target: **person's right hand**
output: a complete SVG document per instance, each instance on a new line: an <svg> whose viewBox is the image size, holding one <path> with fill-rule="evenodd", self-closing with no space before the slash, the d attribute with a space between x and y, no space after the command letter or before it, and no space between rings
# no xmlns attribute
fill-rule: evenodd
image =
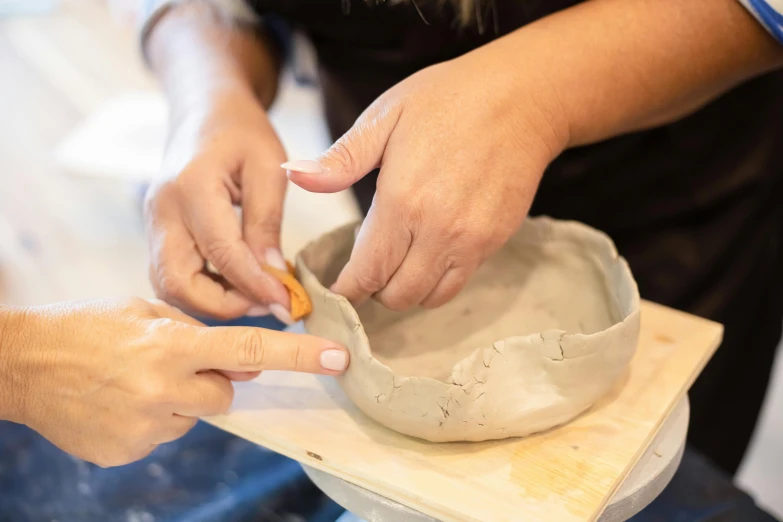
<svg viewBox="0 0 783 522"><path fill-rule="evenodd" d="M334 375L341 373L348 364L348 353L342 346L316 337L255 328L235 327L208 328L163 302L129 299L63 304L32 308L0 317L3 333L0 349L0 395L8 413L7 420L26 424L68 453L105 467L125 464L145 457L158 445L181 437L195 424L198 417L222 414L228 410L234 397L230 379L247 380L262 370L289 370Z"/></svg>
<svg viewBox="0 0 783 522"><path fill-rule="evenodd" d="M150 247L150 278L158 297L194 315L230 319L245 315L258 316L272 313L283 322L291 324L289 294L280 282L261 268L264 263L285 271L287 269L279 247L283 201L287 184L285 172L279 165L285 161L285 152L262 107L251 93L238 88L215 98L206 114L196 111L173 125L164 163L163 181L153 185L148 192L145 209ZM242 207L242 216L238 217L235 206Z"/></svg>

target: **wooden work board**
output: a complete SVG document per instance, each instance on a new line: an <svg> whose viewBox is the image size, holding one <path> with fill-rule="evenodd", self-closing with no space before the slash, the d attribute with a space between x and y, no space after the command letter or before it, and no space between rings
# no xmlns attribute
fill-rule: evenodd
<svg viewBox="0 0 783 522"><path fill-rule="evenodd" d="M523 438L477 443L430 443L393 432L363 415L343 393L333 378L286 372L267 372L252 382L235 384L236 396L231 414L205 419L213 425L444 521L500 522L505 521L548 522L595 521L631 469L643 453L674 406L682 398L722 340L722 325L643 301L640 342L628 372L611 393L584 414L564 426Z"/></svg>

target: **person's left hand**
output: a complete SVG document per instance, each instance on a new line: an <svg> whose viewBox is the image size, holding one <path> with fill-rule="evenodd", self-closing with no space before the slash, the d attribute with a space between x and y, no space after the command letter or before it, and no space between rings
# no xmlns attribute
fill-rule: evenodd
<svg viewBox="0 0 783 522"><path fill-rule="evenodd" d="M509 239L526 217L544 169L567 146L568 127L559 116L557 97L533 71L512 70L489 45L464 56L420 71L384 93L358 119L353 127L316 161L292 161L284 165L292 182L311 192L335 192L347 188L374 169L380 168L376 196L359 232L352 255L331 290L358 304L372 295L390 309L401 310L414 306L438 307L456 295L474 271Z"/></svg>

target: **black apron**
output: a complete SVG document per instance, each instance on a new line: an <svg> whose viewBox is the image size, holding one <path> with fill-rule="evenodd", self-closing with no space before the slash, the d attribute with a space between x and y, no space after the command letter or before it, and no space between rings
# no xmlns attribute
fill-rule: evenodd
<svg viewBox="0 0 783 522"><path fill-rule="evenodd" d="M547 169L530 213L581 221L609 233L632 269L644 298L721 322L726 326L723 344L690 391L692 414L688 440L730 474L736 472L750 439L766 391L783 317L783 71L753 80L729 92L696 113L676 123L566 151ZM450 8L437 9L434 2L417 2L421 12L411 3L368 5L362 0L256 0L250 2L260 15L273 15L308 34L317 51L327 120L334 139L348 130L362 111L382 92L423 67L453 58L548 14L579 3L568 0L494 0L495 9L482 12L481 23L460 30ZM362 209L367 212L375 190L377 171L358 182L354 188Z"/></svg>

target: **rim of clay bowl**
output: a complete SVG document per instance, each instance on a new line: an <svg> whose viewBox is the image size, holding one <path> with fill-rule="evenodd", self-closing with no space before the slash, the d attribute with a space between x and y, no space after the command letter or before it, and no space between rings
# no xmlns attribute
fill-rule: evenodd
<svg viewBox="0 0 783 522"><path fill-rule="evenodd" d="M607 328L590 334L578 333L569 333L561 329L551 329L525 335L510 336L494 341L491 345L548 334L557 334L559 343L570 341L579 341L623 328L626 323L635 319L640 313L640 295L636 281L625 258L620 256L612 239L604 232L576 220L560 220L544 215L533 217L528 217L507 243L523 232L523 227L532 227L539 243L556 239L585 243L588 239L593 247L607 255L608 263L601 263L601 270L615 309L622 316ZM402 375L396 373L372 354L369 340L358 312L345 297L334 293L324 286L305 260L311 248L329 240L342 246L344 235L353 245L355 228L361 224L360 220L339 227L308 243L296 256L296 270L301 281L308 287L311 281L323 292L323 297L337 303L347 327L352 330L352 336L358 336L361 342L347 348L351 351L356 347L362 352L351 356L359 355L376 368L391 376L394 382L402 385L414 379L433 385L442 385L445 390L453 386L452 379L459 366L476 358L488 346L478 346L468 355L453 365L448 381L443 381L429 377ZM619 270L619 277L628 286L629 298L625 304L618 297L619 284L612 288L609 271L614 268ZM532 233L529 228L525 232Z"/></svg>

